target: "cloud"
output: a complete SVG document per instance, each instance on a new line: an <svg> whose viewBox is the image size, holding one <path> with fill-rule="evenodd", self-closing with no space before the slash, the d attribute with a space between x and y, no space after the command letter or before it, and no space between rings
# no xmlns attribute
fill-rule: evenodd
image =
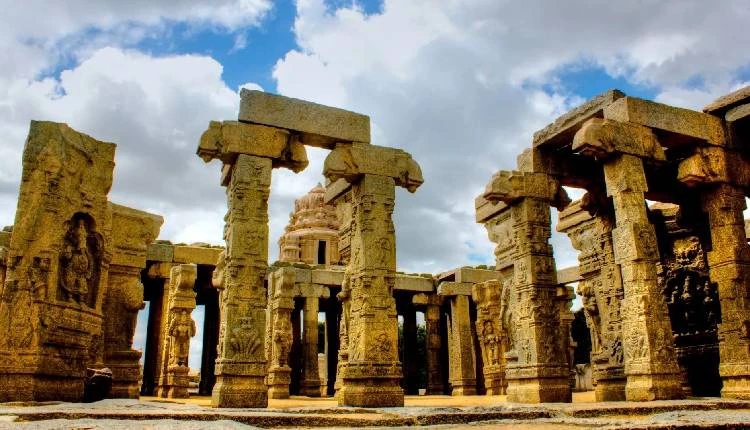
<svg viewBox="0 0 750 430"><path fill-rule="evenodd" d="M700 1L667 2L653 1L606 3L584 0L564 2L478 0L469 2L385 0L380 13L366 15L356 5L332 7L321 0L298 0L294 30L298 46L277 62L273 73L280 93L367 113L373 120L374 143L406 149L421 164L426 182L414 195L399 191L395 213L399 266L410 271L434 272L465 264L476 264L477 255L492 256L492 248L482 228L474 222L473 200L496 170L515 168L515 157L530 144L532 133L583 100L558 80L558 74L570 67L593 67L638 85L655 86L661 98L694 108L737 84L737 71L750 62L744 48L750 41L750 33L743 30L750 17L750 7L743 1L708 3ZM576 257L567 239L555 233L552 242L556 245L559 268L576 264ZM704 84L697 95L692 87L697 75ZM320 172L321 166L312 162L309 168Z"/></svg>

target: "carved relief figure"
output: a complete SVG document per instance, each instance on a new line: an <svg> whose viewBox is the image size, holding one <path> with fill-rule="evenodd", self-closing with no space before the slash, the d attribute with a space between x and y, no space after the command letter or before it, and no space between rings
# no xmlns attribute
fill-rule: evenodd
<svg viewBox="0 0 750 430"><path fill-rule="evenodd" d="M490 320L484 320L481 336L487 352L487 357L490 365L500 365L500 351L501 349L499 343L501 339L495 332L494 326Z"/></svg>
<svg viewBox="0 0 750 430"><path fill-rule="evenodd" d="M170 321L169 330L169 334L171 337L171 348L169 358L169 366L188 366L189 346L190 338L194 336L196 332L195 322L193 321L189 312L183 309L174 314Z"/></svg>
<svg viewBox="0 0 750 430"><path fill-rule="evenodd" d="M286 317L277 318L277 323L273 333L273 358L276 364L282 367L287 365L292 341L292 332L290 322Z"/></svg>
<svg viewBox="0 0 750 430"><path fill-rule="evenodd" d="M95 296L89 292L97 281L98 268L96 259L98 255L96 235L91 229L91 221L86 215L78 214L71 220L71 226L65 238L65 242L60 259L60 268L61 272L60 281L61 298L68 301L72 300L80 304L94 305L88 298Z"/></svg>

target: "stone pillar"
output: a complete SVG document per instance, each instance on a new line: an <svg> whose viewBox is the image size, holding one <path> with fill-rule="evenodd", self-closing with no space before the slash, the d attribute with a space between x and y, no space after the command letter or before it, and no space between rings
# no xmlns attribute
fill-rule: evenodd
<svg viewBox="0 0 750 430"><path fill-rule="evenodd" d="M157 236L163 220L161 217L110 203L113 210L113 237L115 252L110 266L108 290L104 302L104 314L108 316L104 321L104 365L112 370L112 386L109 398L139 398L140 363L141 352L133 349L132 345L139 311L144 308L144 288L141 282L141 270L145 267L147 247Z"/></svg>
<svg viewBox="0 0 750 430"><path fill-rule="evenodd" d="M672 339L672 333L667 307L657 283L656 265L659 261L656 235L647 215L644 193L648 190L642 158L663 159L664 155L656 138L648 128L628 123L621 123L609 120L591 119L575 135L573 149L587 155L592 155L604 161L604 172L607 194L613 201L616 225L612 230L614 261L619 265L624 289L624 296L621 306L625 373L627 377L626 399L630 401L640 401L681 398L680 372Z"/></svg>
<svg viewBox="0 0 750 430"><path fill-rule="evenodd" d="M303 311L304 324L303 325L303 334L302 355L303 359L302 378L300 390L300 394L311 397L320 397L321 393L321 384L318 363L318 321L319 297L305 297L305 301Z"/></svg>
<svg viewBox="0 0 750 430"><path fill-rule="evenodd" d="M141 392L141 396L153 396L158 385L160 373L160 368L159 363L161 358L162 342L163 335L162 331L163 321L163 305L166 301L165 295L164 280L147 277L145 280L146 284L145 291L149 298L149 310L145 348Z"/></svg>
<svg viewBox="0 0 750 430"><path fill-rule="evenodd" d="M418 385L418 370L419 366L417 354L418 345L417 340L417 333L416 310L409 304L406 308L403 314L403 356L404 378L404 386L405 394L412 395L418 395L419 386Z"/></svg>
<svg viewBox="0 0 750 430"><path fill-rule="evenodd" d="M325 325L326 331L326 346L327 372L327 384L326 395L333 396L336 390L334 386L337 380L338 357L339 347L339 328L340 308L335 296L328 299L328 305L326 313L326 321Z"/></svg>
<svg viewBox="0 0 750 430"><path fill-rule="evenodd" d="M268 397L275 399L282 399L289 398L290 393L291 369L288 363L293 334L292 325L292 312L294 308L293 292L295 277L294 271L285 268L272 273L270 277L269 296L269 335L270 343L267 348L267 356L269 367L267 379L268 391Z"/></svg>
<svg viewBox="0 0 750 430"><path fill-rule="evenodd" d="M711 250L707 254L710 278L717 283L721 309L721 321L719 328L720 373L723 382L722 397L750 400L750 337L750 295L747 288L750 283L750 251L745 234L743 212L746 207L744 191L738 187L727 184L719 184L708 189L703 195L703 207L708 216L711 233Z"/></svg>
<svg viewBox="0 0 750 430"><path fill-rule="evenodd" d="M426 394L431 395L438 395L443 394L444 390L442 372L442 367L440 360L440 354L442 346L440 331L440 304L427 304L425 314L425 320L427 336L427 343L426 347L427 357L427 385Z"/></svg>
<svg viewBox="0 0 750 430"><path fill-rule="evenodd" d="M502 283L493 280L475 284L472 289L472 298L477 307L477 316L475 324L483 358L483 373L487 395L502 395L506 393L505 370L505 341L502 330L501 301Z"/></svg>
<svg viewBox="0 0 750 430"><path fill-rule="evenodd" d="M197 274L197 266L193 264L180 264L171 268L169 282L168 305L166 316L166 337L162 354L162 371L159 382L158 396L168 398L187 398L189 383L189 359L190 339L196 334L196 327L191 314L196 305L194 287Z"/></svg>
<svg viewBox="0 0 750 430"><path fill-rule="evenodd" d="M450 299L451 311L451 319L450 336L453 346L451 350L451 380L453 396L470 395L476 395L476 380L475 351L469 309L469 295L456 295Z"/></svg>
<svg viewBox="0 0 750 430"><path fill-rule="evenodd" d="M324 162L324 175L331 181L342 179L351 186L352 213L350 223L350 257L341 294L348 311L344 312L348 335L348 360L342 374L343 383L338 395L339 405L372 407L403 406L403 391L399 385L402 373L398 357L398 332L396 308L393 294L396 272L395 230L392 219L396 185L402 186L413 192L423 182L419 166L403 151L359 143L337 145Z"/></svg>
<svg viewBox="0 0 750 430"><path fill-rule="evenodd" d="M201 379L199 385L199 394L203 396L210 396L216 380L215 373L215 366L220 320L218 295L216 290L203 291L204 297L204 312L203 339L201 366Z"/></svg>
<svg viewBox="0 0 750 430"><path fill-rule="evenodd" d="M590 209L598 215L595 219L582 206L582 200L573 203L560 213L557 229L567 234L574 248L579 251L579 271L582 279L578 284L578 291L582 298L584 312L592 341L591 360L596 401L616 401L625 400L625 392L626 378L624 373L620 303L624 295L619 266L615 265L611 231L614 223L613 214L602 204ZM582 199L588 201L588 207L595 201L605 201L595 197L590 193Z"/></svg>
<svg viewBox="0 0 750 430"><path fill-rule="evenodd" d="M549 240L551 234L550 219L550 205L564 207L569 201L555 179L543 173L501 171L494 175L482 198L490 202L497 202L500 207L507 206L504 217L510 212L508 222L514 237L510 251L506 257L513 263L512 293L515 306L508 330L513 348L506 366L507 392L509 401L529 403L548 402L571 402L571 391L568 380L569 372L566 347L568 334L563 332L557 300L557 284L555 262ZM503 238L494 237L495 233L490 233L497 243L505 242ZM507 262L498 262L499 268Z"/></svg>

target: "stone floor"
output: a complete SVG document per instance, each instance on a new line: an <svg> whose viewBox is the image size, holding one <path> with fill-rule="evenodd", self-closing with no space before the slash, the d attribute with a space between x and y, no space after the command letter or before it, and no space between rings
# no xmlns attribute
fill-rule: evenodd
<svg viewBox="0 0 750 430"><path fill-rule="evenodd" d="M525 405L506 403L504 396L407 396L403 408L366 409L336 407L333 399L296 397L286 400L271 400L268 409L213 409L208 406L210 398L196 397L180 402L151 398L136 400L109 400L88 404L51 402L34 404L12 403L0 404L0 428L27 429L158 429L171 430L179 428L195 429L302 428L341 428L360 427L403 428L417 425L437 429L465 426L474 429L579 429L712 428L737 429L750 427L750 402L715 399L696 399L639 403L625 402L595 403L591 393L576 393L572 404Z"/></svg>

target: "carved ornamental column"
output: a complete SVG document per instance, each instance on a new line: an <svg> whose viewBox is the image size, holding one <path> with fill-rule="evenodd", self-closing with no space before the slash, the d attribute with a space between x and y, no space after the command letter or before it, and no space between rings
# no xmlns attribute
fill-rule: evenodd
<svg viewBox="0 0 750 430"><path fill-rule="evenodd" d="M442 297L433 294L429 295L422 293L415 295L412 300L415 305L425 305L425 313L424 311L426 330L426 364L427 382L426 395L440 395L444 393L443 378L443 373L444 364L440 362L440 355L442 346L440 330L440 310L442 303Z"/></svg>
<svg viewBox="0 0 750 430"><path fill-rule="evenodd" d="M321 384L318 365L318 321L319 297L306 297L303 310L304 319L303 328L303 362L301 388L301 394L310 397L320 397L321 393Z"/></svg>
<svg viewBox="0 0 750 430"><path fill-rule="evenodd" d="M505 370L505 341L502 330L501 303L502 284L498 281L493 280L475 284L472 289L472 298L477 306L476 332L478 337L482 353L484 381L487 395L502 395L506 393Z"/></svg>
<svg viewBox="0 0 750 430"><path fill-rule="evenodd" d="M710 244L706 247L710 278L716 283L720 301L719 346L720 360L719 371L723 384L721 392L722 397L750 400L750 312L750 295L747 290L750 283L750 248L747 243L743 213L746 208L746 187L740 186L747 183L748 165L737 153L723 148L703 148L697 150L695 155L683 161L679 167L678 179L701 192L702 209L708 216L710 231Z"/></svg>
<svg viewBox="0 0 750 430"><path fill-rule="evenodd" d="M291 314L295 307L293 293L295 278L295 272L285 267L272 273L269 280L269 309L270 313L268 321L269 329L267 333L267 354L269 365L267 380L269 398L282 399L289 398L290 393L289 388L291 380L291 369L288 363L292 340Z"/></svg>
<svg viewBox="0 0 750 430"><path fill-rule="evenodd" d="M403 391L400 387L401 367L398 358L398 329L396 308L393 294L396 272L395 230L392 219L396 184L401 185L413 192L422 182L420 167L404 151L370 145L356 143L337 145L325 161L324 174L331 182L342 178L351 185L352 204L350 258L346 273L346 286L342 286L342 295L347 291L349 303L344 304L348 330L348 360L341 376L343 382L337 397L340 405L374 407L403 406Z"/></svg>
<svg viewBox="0 0 750 430"><path fill-rule="evenodd" d="M568 380L569 374L566 345L569 334L564 332L557 303L557 284L555 264L549 239L551 234L550 219L550 204L562 208L569 200L555 179L542 173L500 171L493 178L482 197L487 201L509 206L513 248L509 256L513 264L513 275L511 295L515 295L515 306L510 323L509 332L511 339L513 360L507 361L506 372L508 401L529 403L548 402L571 402L571 391ZM505 239L495 238L501 243Z"/></svg>
<svg viewBox="0 0 750 430"><path fill-rule="evenodd" d="M681 398L680 373L673 343L671 327L666 304L657 283L656 265L659 259L655 230L648 220L644 194L648 190L642 158L664 160L664 154L655 136L648 128L633 124L592 118L575 135L573 149L587 155L594 156L604 161L604 172L607 194L613 200L616 225L612 230L614 261L619 265L624 289L624 296L621 306L625 373L627 377L626 399L630 401L640 401Z"/></svg>
<svg viewBox="0 0 750 430"><path fill-rule="evenodd" d="M578 291L582 298L584 312L591 336L592 343L591 358L596 401L614 401L625 400L625 388L626 380L624 372L620 304L624 295L619 266L615 265L611 231L614 223L609 216L602 215L604 208L597 207L598 216L594 218L582 206L582 201L580 200L573 203L560 213L557 229L567 234L574 248L578 250L579 269L582 279L578 284ZM582 200L591 200L587 194Z"/></svg>
<svg viewBox="0 0 750 430"><path fill-rule="evenodd" d="M168 303L166 317L166 338L163 344L162 354L162 370L159 382L158 396L168 398L187 398L189 383L189 359L190 339L196 334L196 326L191 314L196 305L194 287L197 274L197 266L193 264L180 264L171 268L169 282Z"/></svg>

